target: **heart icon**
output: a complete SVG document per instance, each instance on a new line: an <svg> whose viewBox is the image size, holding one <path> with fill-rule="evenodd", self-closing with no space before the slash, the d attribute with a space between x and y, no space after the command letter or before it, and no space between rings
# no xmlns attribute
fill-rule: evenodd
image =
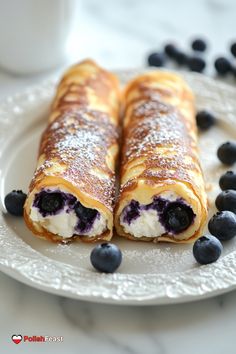
<svg viewBox="0 0 236 354"><path fill-rule="evenodd" d="M22 340L22 336L20 335L12 335L12 337L11 337L13 342L16 344L19 344Z"/></svg>

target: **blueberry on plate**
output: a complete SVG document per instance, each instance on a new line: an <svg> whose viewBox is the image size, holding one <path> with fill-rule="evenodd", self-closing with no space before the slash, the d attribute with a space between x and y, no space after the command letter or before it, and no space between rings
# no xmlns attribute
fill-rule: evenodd
<svg viewBox="0 0 236 354"><path fill-rule="evenodd" d="M236 173L235 173L232 171L228 171L220 177L219 184L221 189L224 190L230 189L235 190L236 190Z"/></svg>
<svg viewBox="0 0 236 354"><path fill-rule="evenodd" d="M5 205L6 208L9 213L15 216L22 216L23 214L23 208L26 198L26 194L24 193L20 190L13 190L12 192L8 193L5 197L4 201Z"/></svg>
<svg viewBox="0 0 236 354"><path fill-rule="evenodd" d="M234 190L224 190L218 195L216 199L215 204L218 210L223 211L221 210L226 210L231 211L234 213L236 213L236 191Z"/></svg>
<svg viewBox="0 0 236 354"><path fill-rule="evenodd" d="M217 155L220 161L225 164L227 165L231 165L236 162L236 143L231 141L232 142L227 142L222 144L218 149L217 151Z"/></svg>
<svg viewBox="0 0 236 354"><path fill-rule="evenodd" d="M206 50L207 46L206 41L202 40L204 39L196 38L198 39L193 40L191 46L193 50L203 52Z"/></svg>
<svg viewBox="0 0 236 354"><path fill-rule="evenodd" d="M155 52L156 53L151 53L148 57L147 62L148 60L148 65L151 66L160 67L164 66L165 62L165 55L163 53Z"/></svg>
<svg viewBox="0 0 236 354"><path fill-rule="evenodd" d="M220 256L222 252L223 248L222 244L221 243L215 236L209 235L205 235L196 240L193 246L193 254L197 262L201 264L207 264L215 262Z"/></svg>
<svg viewBox="0 0 236 354"><path fill-rule="evenodd" d="M230 50L233 56L236 57L236 42L235 42L231 44Z"/></svg>
<svg viewBox="0 0 236 354"><path fill-rule="evenodd" d="M199 111L196 116L196 121L198 128L204 131L207 130L214 125L215 125L216 121L216 118L211 112L204 110L200 111Z"/></svg>
<svg viewBox="0 0 236 354"><path fill-rule="evenodd" d="M220 57L216 59L214 65L216 70L218 74L223 76L224 75L228 74L230 72L232 67L230 62L227 58L223 57Z"/></svg>
<svg viewBox="0 0 236 354"><path fill-rule="evenodd" d="M90 255L90 260L94 268L100 272L111 273L115 272L120 265L122 260L122 254L120 250L115 244L109 243L103 243L98 245L92 250L92 251Z"/></svg>
<svg viewBox="0 0 236 354"><path fill-rule="evenodd" d="M204 59L200 57L196 56L191 56L193 57L188 58L187 64L189 69L192 71L202 73L206 66L206 63Z"/></svg>
<svg viewBox="0 0 236 354"><path fill-rule="evenodd" d="M177 50L176 46L170 43L168 45L167 43L164 47L164 51L168 57L172 59L176 57Z"/></svg>
<svg viewBox="0 0 236 354"><path fill-rule="evenodd" d="M229 240L236 236L236 216L233 212L229 211L220 211L215 214L209 221L208 226L210 233L222 241Z"/></svg>

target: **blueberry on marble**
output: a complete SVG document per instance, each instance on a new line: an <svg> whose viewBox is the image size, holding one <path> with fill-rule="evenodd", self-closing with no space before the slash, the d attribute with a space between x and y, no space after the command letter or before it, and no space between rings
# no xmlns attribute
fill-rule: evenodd
<svg viewBox="0 0 236 354"><path fill-rule="evenodd" d="M231 190L236 190L236 173L235 173L232 171L228 171L220 177L219 182L220 187L222 190L233 189Z"/></svg>
<svg viewBox="0 0 236 354"><path fill-rule="evenodd" d="M196 38L196 39L192 41L191 46L193 50L203 52L206 50L207 46L206 41L200 38Z"/></svg>
<svg viewBox="0 0 236 354"><path fill-rule="evenodd" d="M13 191L9 193L6 195L4 200L5 206L8 212L9 213L15 216L22 216L23 214L23 208L26 198L26 194L21 191L23 190L13 190Z"/></svg>
<svg viewBox="0 0 236 354"><path fill-rule="evenodd" d="M164 50L167 56L172 59L176 57L176 54L178 50L177 49L175 45L170 43L168 45L167 43L164 47Z"/></svg>
<svg viewBox="0 0 236 354"><path fill-rule="evenodd" d="M196 116L196 122L199 129L204 131L207 130L211 127L216 124L216 118L211 112L204 110L200 111L199 111Z"/></svg>
<svg viewBox="0 0 236 354"><path fill-rule="evenodd" d="M77 202L74 208L76 214L79 219L79 223L78 223L77 227L80 232L82 232L92 227L92 225L94 222L94 221L98 214L98 211L95 209L88 208L84 206L79 202Z"/></svg>
<svg viewBox="0 0 236 354"><path fill-rule="evenodd" d="M227 165L231 165L236 162L236 143L231 141L227 142L226 142L221 145L220 146L217 151L217 155L220 161L225 164Z"/></svg>
<svg viewBox="0 0 236 354"><path fill-rule="evenodd" d="M206 66L206 63L204 59L200 57L196 56L191 56L193 57L189 57L187 62L188 68L192 71L202 73Z"/></svg>
<svg viewBox="0 0 236 354"><path fill-rule="evenodd" d="M182 204L178 202L173 202L168 206L164 212L163 217L164 222L167 229L176 233L180 232L188 228L191 224L193 220L194 215L192 210L189 206Z"/></svg>
<svg viewBox="0 0 236 354"><path fill-rule="evenodd" d="M209 264L214 262L217 261L221 254L222 253L223 247L221 243L215 236L209 235L205 235L196 240L193 246L193 254L196 260L199 264Z"/></svg>
<svg viewBox="0 0 236 354"><path fill-rule="evenodd" d="M112 273L116 271L120 265L122 260L122 254L120 249L115 244L109 243L103 243L98 245L91 251L90 258L91 263L95 269L101 272L110 273Z"/></svg>
<svg viewBox="0 0 236 354"><path fill-rule="evenodd" d="M233 56L236 57L236 42L235 42L231 44L230 50Z"/></svg>
<svg viewBox="0 0 236 354"><path fill-rule="evenodd" d="M175 54L175 57L174 58L176 62L180 65L185 65L188 61L188 56L183 52L179 50L177 50Z"/></svg>
<svg viewBox="0 0 236 354"><path fill-rule="evenodd" d="M148 65L151 66L157 67L161 67L165 65L165 57L164 53L158 52L154 52L156 53L151 53L148 57L147 62L148 60Z"/></svg>
<svg viewBox="0 0 236 354"><path fill-rule="evenodd" d="M208 226L210 233L222 241L229 240L236 236L236 216L233 212L229 211L220 211L215 214L209 221Z"/></svg>
<svg viewBox="0 0 236 354"><path fill-rule="evenodd" d="M231 71L232 66L230 62L227 58L223 57L220 57L216 59L214 65L216 70L218 74L223 76L227 74Z"/></svg>
<svg viewBox="0 0 236 354"><path fill-rule="evenodd" d="M45 193L41 193L38 203L38 206L41 212L46 213L54 213L58 211L63 208L64 201L63 198L62 194L58 192L53 192L49 193L47 192L43 192Z"/></svg>
<svg viewBox="0 0 236 354"><path fill-rule="evenodd" d="M138 201L133 200L129 203L130 204L126 206L123 211L123 221L129 224L129 226L131 222L136 219L140 216L140 205Z"/></svg>
<svg viewBox="0 0 236 354"><path fill-rule="evenodd" d="M232 213L236 213L236 191L234 190L224 190L218 195L216 199L215 204L218 210L222 211L223 210L228 210L234 212Z"/></svg>

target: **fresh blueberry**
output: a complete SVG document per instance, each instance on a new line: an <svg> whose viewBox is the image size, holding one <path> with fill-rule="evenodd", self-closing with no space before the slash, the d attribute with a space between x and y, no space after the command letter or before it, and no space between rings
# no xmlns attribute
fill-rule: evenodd
<svg viewBox="0 0 236 354"><path fill-rule="evenodd" d="M164 50L166 54L170 59L171 57L171 59L176 57L177 49L175 46L176 45L171 44L167 44L164 46Z"/></svg>
<svg viewBox="0 0 236 354"><path fill-rule="evenodd" d="M54 213L61 209L62 209L64 201L62 196L61 193L55 192L50 193L44 192L46 193L41 194L38 204L40 211L44 213Z"/></svg>
<svg viewBox="0 0 236 354"><path fill-rule="evenodd" d="M75 212L77 216L79 219L78 227L79 231L83 232L89 226L93 223L98 214L98 211L95 209L87 208L83 206L80 202L77 202L75 206Z"/></svg>
<svg viewBox="0 0 236 354"><path fill-rule="evenodd" d="M91 251L90 258L92 264L95 269L101 272L110 273L111 273L115 272L120 265L122 260L122 255L121 251L115 244L109 243L103 243L98 245Z"/></svg>
<svg viewBox="0 0 236 354"><path fill-rule="evenodd" d="M5 205L6 208L9 213L15 216L22 216L23 214L23 208L26 198L27 197L25 193L22 192L22 190L13 190L12 192L8 193L5 197L4 201Z"/></svg>
<svg viewBox="0 0 236 354"><path fill-rule="evenodd" d="M179 65L185 65L187 63L188 59L188 57L184 52L177 50L174 58Z"/></svg>
<svg viewBox="0 0 236 354"><path fill-rule="evenodd" d="M196 116L196 120L198 128L205 131L206 130L208 130L211 126L215 125L216 121L216 119L214 115L211 112L204 110L200 111L199 111Z"/></svg>
<svg viewBox="0 0 236 354"><path fill-rule="evenodd" d="M230 50L233 56L236 57L236 42L235 42L231 44Z"/></svg>
<svg viewBox="0 0 236 354"><path fill-rule="evenodd" d="M160 67L164 66L165 62L165 55L162 53L153 53L148 56L148 65L151 66Z"/></svg>
<svg viewBox="0 0 236 354"><path fill-rule="evenodd" d="M193 246L193 254L197 262L201 264L207 264L215 262L220 256L222 252L223 248L222 244L221 243L215 236L209 235L205 235L196 240Z"/></svg>
<svg viewBox="0 0 236 354"><path fill-rule="evenodd" d="M192 71L202 73L206 66L206 63L204 59L200 57L196 56L191 56L193 57L188 58L187 64L189 69Z"/></svg>
<svg viewBox="0 0 236 354"><path fill-rule="evenodd" d="M224 190L230 189L235 190L236 190L236 174L232 171L228 171L220 177L219 184L221 189Z"/></svg>
<svg viewBox="0 0 236 354"><path fill-rule="evenodd" d="M223 57L220 57L216 59L214 65L216 70L219 75L224 75L228 74L231 70L232 67L230 62L227 58Z"/></svg>
<svg viewBox="0 0 236 354"><path fill-rule="evenodd" d="M220 193L217 197L215 203L217 209L221 211L224 210L233 211L231 212L236 213L236 191L234 190L232 190L228 189L230 190L225 190Z"/></svg>
<svg viewBox="0 0 236 354"><path fill-rule="evenodd" d="M192 49L196 51L204 52L206 50L207 46L206 42L202 39L198 38L194 40L193 41L191 45Z"/></svg>
<svg viewBox="0 0 236 354"><path fill-rule="evenodd" d="M231 165L236 162L236 143L234 142L226 142L219 147L217 151L217 155L220 161L225 164L227 165Z"/></svg>
<svg viewBox="0 0 236 354"><path fill-rule="evenodd" d="M193 218L193 214L192 209L187 206L188 205L183 205L177 202L172 202L169 207L167 207L164 213L163 218L165 222L166 226L167 229L173 231L177 233L182 231L188 228L192 222Z"/></svg>
<svg viewBox="0 0 236 354"><path fill-rule="evenodd" d="M209 220L208 227L210 233L222 241L229 240L236 236L236 216L233 212L229 211L220 211L222 212L218 212Z"/></svg>

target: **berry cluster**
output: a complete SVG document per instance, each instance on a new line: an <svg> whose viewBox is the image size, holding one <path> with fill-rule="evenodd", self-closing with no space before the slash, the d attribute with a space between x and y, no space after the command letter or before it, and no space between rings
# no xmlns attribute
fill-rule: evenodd
<svg viewBox="0 0 236 354"><path fill-rule="evenodd" d="M193 254L198 263L202 264L206 264L214 262L219 258L223 249L222 241L230 240L236 236L236 174L232 171L228 171L220 177L219 184L222 191L217 197L215 201L216 208L219 209L217 213L211 217L208 224L208 228L211 235L205 235L201 237L194 243L193 250ZM236 142L230 141L232 142L227 142L220 145L217 151L217 155L220 161L226 165L233 165L236 161ZM197 113L196 118L196 122L199 130L203 131L207 130L214 125L217 124L217 118L210 112L204 110Z"/></svg>
<svg viewBox="0 0 236 354"><path fill-rule="evenodd" d="M150 66L160 67L165 66L168 60L170 60L174 62L180 66L183 66L187 68L191 71L202 73L205 69L207 65L206 59L203 57L203 53L207 50L207 43L204 39L198 38L191 42L191 52L186 53L180 49L175 44L171 43L166 44L161 51L154 52L149 55L147 59L147 64ZM224 56L220 56L215 59L214 64L215 69L218 75L223 76L232 72L236 78L236 68L233 64L231 59ZM230 49L232 56L236 58L236 42L231 44Z"/></svg>

